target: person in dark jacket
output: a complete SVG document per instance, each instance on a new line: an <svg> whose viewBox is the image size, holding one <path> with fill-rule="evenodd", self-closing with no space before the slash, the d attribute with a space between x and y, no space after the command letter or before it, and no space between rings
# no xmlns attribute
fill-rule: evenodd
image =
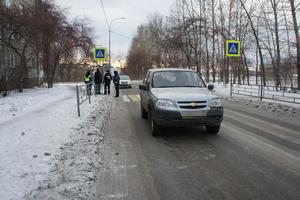
<svg viewBox="0 0 300 200"><path fill-rule="evenodd" d="M97 69L94 75L95 91L96 94L101 94L101 88L102 78L102 74L99 69Z"/></svg>
<svg viewBox="0 0 300 200"><path fill-rule="evenodd" d="M88 70L85 75L84 78L84 82L86 83L87 91L87 95L91 95L92 83L92 75L90 70Z"/></svg>
<svg viewBox="0 0 300 200"><path fill-rule="evenodd" d="M104 76L104 94L106 94L110 95L110 85L112 78L111 74L110 74L109 70L107 70Z"/></svg>
<svg viewBox="0 0 300 200"><path fill-rule="evenodd" d="M120 79L119 75L117 71L114 71L114 76L113 81L115 88L116 93L115 97L119 97L119 89Z"/></svg>

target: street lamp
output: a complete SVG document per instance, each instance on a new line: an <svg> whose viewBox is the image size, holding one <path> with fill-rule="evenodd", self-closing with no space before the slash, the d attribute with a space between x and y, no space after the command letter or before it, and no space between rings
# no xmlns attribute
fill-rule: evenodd
<svg viewBox="0 0 300 200"><path fill-rule="evenodd" d="M111 30L112 22L119 20L127 19L124 17L120 17L122 18L116 18L111 20L109 26L109 67L111 67Z"/></svg>

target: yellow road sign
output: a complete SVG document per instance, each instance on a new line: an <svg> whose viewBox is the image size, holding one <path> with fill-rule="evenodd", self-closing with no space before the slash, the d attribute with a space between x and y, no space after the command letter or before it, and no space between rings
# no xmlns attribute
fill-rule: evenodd
<svg viewBox="0 0 300 200"><path fill-rule="evenodd" d="M240 41L236 40L226 40L226 56L229 57L240 57Z"/></svg>
<svg viewBox="0 0 300 200"><path fill-rule="evenodd" d="M107 49L105 48L95 48L94 51L94 60L105 61L107 56Z"/></svg>

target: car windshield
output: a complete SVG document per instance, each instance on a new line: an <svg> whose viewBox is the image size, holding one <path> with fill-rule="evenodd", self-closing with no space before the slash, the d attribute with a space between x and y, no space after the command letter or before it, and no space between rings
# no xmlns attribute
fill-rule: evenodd
<svg viewBox="0 0 300 200"><path fill-rule="evenodd" d="M161 72L155 72L153 75L153 80L152 87L156 88L173 87L205 87L205 85L203 81L199 75L195 72L189 71L163 71Z"/></svg>
<svg viewBox="0 0 300 200"><path fill-rule="evenodd" d="M123 80L130 80L129 76L120 76L120 79Z"/></svg>

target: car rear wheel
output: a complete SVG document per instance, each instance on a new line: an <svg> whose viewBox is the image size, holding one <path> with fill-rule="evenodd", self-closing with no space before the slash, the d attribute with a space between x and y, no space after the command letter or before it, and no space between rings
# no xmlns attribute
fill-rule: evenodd
<svg viewBox="0 0 300 200"><path fill-rule="evenodd" d="M213 134L218 134L218 133L220 129L220 125L216 125L218 126L206 126L206 129L208 133Z"/></svg>
<svg viewBox="0 0 300 200"><path fill-rule="evenodd" d="M148 114L146 110L143 108L142 103L141 106L141 116L143 119L147 119L148 118Z"/></svg>
<svg viewBox="0 0 300 200"><path fill-rule="evenodd" d="M152 132L152 136L156 137L160 135L161 128L152 118L151 120L151 126Z"/></svg>

